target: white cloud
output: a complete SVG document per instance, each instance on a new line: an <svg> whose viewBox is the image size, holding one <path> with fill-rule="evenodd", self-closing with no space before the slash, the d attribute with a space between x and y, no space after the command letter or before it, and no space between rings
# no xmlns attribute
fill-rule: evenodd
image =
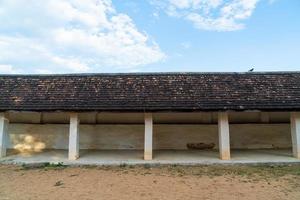
<svg viewBox="0 0 300 200"><path fill-rule="evenodd" d="M10 65L0 64L0 73L7 74L12 74L19 73L21 72L17 70L13 68L14 67Z"/></svg>
<svg viewBox="0 0 300 200"><path fill-rule="evenodd" d="M33 72L35 73L42 74L53 74L54 72L50 70L46 69L37 69Z"/></svg>
<svg viewBox="0 0 300 200"><path fill-rule="evenodd" d="M245 25L244 25L242 21L248 18L252 15L259 0L150 0L152 3L163 10L170 16L181 18L185 19L192 22L196 28L204 30L221 31L233 31L243 29Z"/></svg>
<svg viewBox="0 0 300 200"><path fill-rule="evenodd" d="M190 46L192 46L190 42L183 42L180 44L184 49L188 49L192 47Z"/></svg>
<svg viewBox="0 0 300 200"><path fill-rule="evenodd" d="M23 71L38 72L42 73L47 72L77 72L100 71L103 69L137 68L141 66L161 61L165 56L156 43L152 41L146 33L139 31L132 20L128 15L117 12L113 6L111 0L47 0L40 1L32 0L2 0L0 4L0 64L7 64L24 69Z"/></svg>

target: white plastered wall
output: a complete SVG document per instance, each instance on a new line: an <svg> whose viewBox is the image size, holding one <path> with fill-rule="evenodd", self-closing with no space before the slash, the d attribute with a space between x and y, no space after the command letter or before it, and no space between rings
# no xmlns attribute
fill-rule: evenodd
<svg viewBox="0 0 300 200"><path fill-rule="evenodd" d="M80 149L143 149L144 139L144 125L80 125ZM10 138L9 147L14 149L38 151L44 149L67 149L68 145L68 134L69 126L61 124L35 125L37 124L9 124L9 134ZM230 126L231 148L247 149L264 148L291 148L291 140L288 124L274 124L270 125L262 124L239 124ZM216 149L218 144L217 125L154 125L153 145L154 149L186 149L187 143L212 143L216 144Z"/></svg>
<svg viewBox="0 0 300 200"><path fill-rule="evenodd" d="M143 149L144 141L144 113L80 113L80 149ZM69 140L69 113L54 113L12 112L8 114L10 119L9 130L9 141L8 148L21 150L40 151L44 149L67 149ZM187 149L187 143L214 143L218 149L218 138L217 113L153 113L154 124L153 143L153 149ZM281 113L263 114L259 112L230 113L230 144L232 149L280 148L291 148L291 141L289 121L289 112Z"/></svg>

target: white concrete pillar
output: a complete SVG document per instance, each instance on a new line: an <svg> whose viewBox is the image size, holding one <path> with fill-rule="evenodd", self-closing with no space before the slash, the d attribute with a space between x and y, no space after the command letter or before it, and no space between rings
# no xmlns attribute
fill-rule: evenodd
<svg viewBox="0 0 300 200"><path fill-rule="evenodd" d="M291 113L291 134L292 142L293 156L298 159L300 159L300 112L295 112Z"/></svg>
<svg viewBox="0 0 300 200"><path fill-rule="evenodd" d="M230 158L230 142L229 127L228 114L224 112L220 113L218 113L218 127L219 143L220 159L225 160L229 160Z"/></svg>
<svg viewBox="0 0 300 200"><path fill-rule="evenodd" d="M144 149L144 160L152 160L153 142L153 122L152 113L145 113L145 126Z"/></svg>
<svg viewBox="0 0 300 200"><path fill-rule="evenodd" d="M3 157L7 156L6 155L7 144L6 144L8 136L8 126L9 122L7 118L5 118L4 113L0 113L0 158Z"/></svg>
<svg viewBox="0 0 300 200"><path fill-rule="evenodd" d="M70 116L70 120L69 137L69 160L75 160L79 158L79 123L79 118L77 113L71 113Z"/></svg>

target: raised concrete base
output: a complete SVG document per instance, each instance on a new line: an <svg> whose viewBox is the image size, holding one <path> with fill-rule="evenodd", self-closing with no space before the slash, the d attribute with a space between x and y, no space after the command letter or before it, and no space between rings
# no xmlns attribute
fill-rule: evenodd
<svg viewBox="0 0 300 200"><path fill-rule="evenodd" d="M143 160L143 151L127 150L104 150L100 151L80 150L81 156L78 160L68 160L68 151L64 150L49 150L44 152L31 154L14 154L12 151L8 151L8 156L0 159L0 164L20 164L51 163L56 163L61 162L66 165L117 165L126 164L130 165L151 164L155 165L164 164L195 165L220 164L271 164L300 163L300 160L292 157L292 150L232 150L232 160L220 160L218 151L171 150L154 151L154 156L153 160L147 161Z"/></svg>

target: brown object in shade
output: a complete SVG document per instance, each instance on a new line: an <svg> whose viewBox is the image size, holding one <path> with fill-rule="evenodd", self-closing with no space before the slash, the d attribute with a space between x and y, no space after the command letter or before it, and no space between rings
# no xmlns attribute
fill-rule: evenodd
<svg viewBox="0 0 300 200"><path fill-rule="evenodd" d="M215 144L213 143L208 144L202 143L188 143L187 146L188 149L195 149L200 150L213 149L215 146Z"/></svg>

